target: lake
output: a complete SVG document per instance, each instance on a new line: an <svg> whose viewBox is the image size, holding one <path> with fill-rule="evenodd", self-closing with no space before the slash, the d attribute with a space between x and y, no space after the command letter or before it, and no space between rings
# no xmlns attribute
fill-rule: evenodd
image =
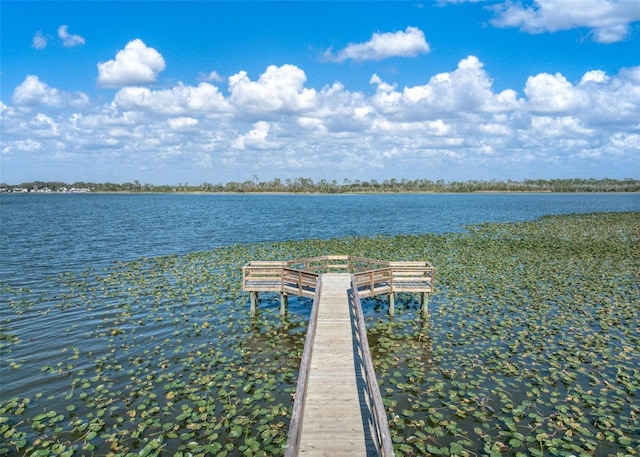
<svg viewBox="0 0 640 457"><path fill-rule="evenodd" d="M186 194L0 194L0 278L14 286L35 286L47 277L66 271L78 271L90 267L102 267L117 261L209 250L219 246L242 243L360 236L454 232L464 230L465 225L486 222L509 222L531 220L547 214L634 211L640 210L640 195L636 194L364 194L332 195Z"/></svg>
<svg viewBox="0 0 640 457"><path fill-rule="evenodd" d="M0 194L0 437L0 455L105 455L114 452L155 455L161 446L165 453L204 450L209 454L239 456L259 445L268 455L281 453L288 417L311 300L291 298L287 319L279 319L277 297L264 299L257 319L248 317L247 297L238 286L242 262L278 253L275 249L316 252L319 240L349 237L347 248L357 243L371 244L366 236L462 232L469 223L526 221L551 214L639 211L639 194L388 194L382 195L80 194ZM557 370L538 380L537 370L549 359L566 359L574 350L574 336L587 333L608 364L632 373L638 356L624 352L636 345L623 324L611 332L611 344L576 317L571 296L533 299L523 283L522 290L507 285L502 296L473 300L486 289L464 294L448 293L436 275L437 290L431 302L434 312L430 326L416 330L412 302L404 301L405 318L387 319L384 299L370 301L365 312L375 350L390 355L379 361L387 398L407 420L414 412L406 397L406 389L414 385L417 395L431 395L419 415L441 400L430 386L443 385L443 391L482 396L484 403L456 413L461 422L443 445L456 447L459 433L475 436L475 417L489 400L498 412L481 417L496 440L502 439L504 410L520 411L509 404L498 407L504 396L529 408L534 429L555 425L538 417L552 415L555 399L541 394L540 403L529 407L519 378L497 379L469 366L464 384L451 377L466 364L482 359L491 369L512 370L514 365L498 356L513 348L498 340L500 332L512 339L511 327L501 327L502 315L519 321L520 333L532 322L524 307L513 307L511 302L534 301L555 316L565 301L568 310L558 324L551 322L522 338L528 358L539 334L549 349L539 355L532 379L543 387L550 377L566 374ZM471 285L485 273L485 257L474 260L473 253L449 238L426 256L442 272L449 252L459 257L447 267L451 271L463 259L472 270ZM633 288L617 286L634 268L620 267L623 274L610 278L612 317L627 309L633 317ZM608 421L614 409L622 434L630 411L623 396L603 388L600 401L612 404L590 422ZM565 283L581 279L556 259L554 278L566 275ZM589 387L591 371L601 368L595 363L580 372L578 388ZM601 452L622 449L628 438L623 435L617 443L601 445ZM254 244L289 240L306 241L283 248ZM431 247L407 241L402 253ZM479 450L484 431L467 447ZM504 262L514 262L514 257L496 259L501 275ZM534 433L511 423L514 433ZM574 398L583 391L566 391L566 398ZM529 290L538 295L544 283ZM609 316L609 310L596 309L601 316ZM504 271L523 273L512 265ZM545 446L558 447L551 437ZM468 331L473 324L481 331Z"/></svg>

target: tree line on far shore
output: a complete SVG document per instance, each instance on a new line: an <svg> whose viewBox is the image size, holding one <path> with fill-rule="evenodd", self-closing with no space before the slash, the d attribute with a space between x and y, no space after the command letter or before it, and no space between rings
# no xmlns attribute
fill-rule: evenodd
<svg viewBox="0 0 640 457"><path fill-rule="evenodd" d="M198 185L191 185L187 182L176 185L164 185L142 184L137 180L120 184L110 183L75 182L71 183L37 181L24 183L17 185L0 184L0 192L69 192L75 190L81 190L87 192L119 192L174 193L186 192L225 193L322 193L329 194L352 193L402 193L423 192L446 193L497 192L640 192L640 180L632 178L621 179L526 179L521 181L475 180L446 182L442 180L433 181L426 179L389 179L382 181L372 180L366 181L346 179L339 183L335 180L330 181L323 179L316 181L310 178L281 179L277 178L269 181L260 181L255 174L252 180L214 184L206 182Z"/></svg>

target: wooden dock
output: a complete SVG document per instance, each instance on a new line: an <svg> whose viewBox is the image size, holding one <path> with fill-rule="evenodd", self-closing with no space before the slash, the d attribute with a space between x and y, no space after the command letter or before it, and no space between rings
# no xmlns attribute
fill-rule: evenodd
<svg viewBox="0 0 640 457"><path fill-rule="evenodd" d="M311 359L305 404L304 409L307 417L302 426L299 454L311 456L331 456L378 455L369 431L372 419L367 399L361 394L367 390L364 381L362 362L362 351L354 331L355 324L349 301L349 290L351 286L351 275L338 273L322 275L323 292L320 296L313 355Z"/></svg>
<svg viewBox="0 0 640 457"><path fill-rule="evenodd" d="M346 256L326 256L285 262L277 261L253 261L243 266L243 289L251 294L251 313L255 313L258 307L258 292L279 292L281 297L281 314L285 314L288 294L314 298L297 384L296 393L284 457L307 456L311 457L372 456L390 457L394 455L386 413L382 401L370 353L360 298L389 293L389 314L394 314L394 297L396 293L421 293L422 316L428 315L427 298L434 288L434 267L427 262L390 262Z"/></svg>
<svg viewBox="0 0 640 457"><path fill-rule="evenodd" d="M388 424L371 359L359 299L353 292L353 279L351 274L341 273L329 273L321 275L321 287L318 293L305 347L285 456L333 457L372 456L393 456Z"/></svg>

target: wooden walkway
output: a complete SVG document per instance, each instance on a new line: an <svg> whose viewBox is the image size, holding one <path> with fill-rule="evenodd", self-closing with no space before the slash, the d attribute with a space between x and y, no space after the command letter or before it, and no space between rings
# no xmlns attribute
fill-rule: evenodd
<svg viewBox="0 0 640 457"><path fill-rule="evenodd" d="M322 275L322 291L320 295L315 337L309 369L307 388L299 447L299 455L308 456L379 456L372 430L374 425L364 370L362 349L357 336L355 314L350 299L351 275L343 273L331 273Z"/></svg>

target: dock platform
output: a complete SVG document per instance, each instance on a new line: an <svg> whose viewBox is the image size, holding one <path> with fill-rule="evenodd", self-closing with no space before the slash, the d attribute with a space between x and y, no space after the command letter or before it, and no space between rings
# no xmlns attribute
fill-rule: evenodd
<svg viewBox="0 0 640 457"><path fill-rule="evenodd" d="M429 262L415 261L385 261L349 256L325 256L319 257L287 261L250 261L243 268L243 290L250 293L251 301L250 313L255 313L257 309L259 292L278 292L281 296L281 314L285 315L288 294L313 298L316 292L316 286L321 273L353 273L356 283L355 289L361 298L371 297L382 294L389 295L389 313L392 317L395 312L395 294L400 293L419 293L421 298L421 307L423 318L428 314L428 296L434 291L435 269Z"/></svg>

